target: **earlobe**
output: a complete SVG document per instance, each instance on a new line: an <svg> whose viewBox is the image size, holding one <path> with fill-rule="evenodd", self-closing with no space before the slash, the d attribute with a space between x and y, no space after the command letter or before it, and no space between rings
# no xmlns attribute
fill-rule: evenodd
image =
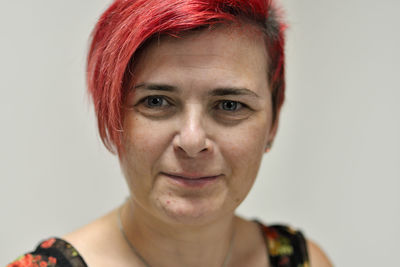
<svg viewBox="0 0 400 267"><path fill-rule="evenodd" d="M278 116L276 117L274 122L272 124L270 131L268 135L268 141L265 148L265 153L271 152L270 151L272 147L273 143L273 142L277 132L278 126L279 117L279 113L278 111Z"/></svg>
<svg viewBox="0 0 400 267"><path fill-rule="evenodd" d="M268 142L265 149L265 153L271 152L270 151L272 147L272 142Z"/></svg>

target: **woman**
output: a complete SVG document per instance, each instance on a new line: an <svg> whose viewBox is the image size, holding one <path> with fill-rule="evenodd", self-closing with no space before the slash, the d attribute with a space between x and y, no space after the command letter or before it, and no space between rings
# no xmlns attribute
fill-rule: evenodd
<svg viewBox="0 0 400 267"><path fill-rule="evenodd" d="M119 161L130 190L130 197L122 206L90 224L61 238L51 238L41 243L34 252L27 254L8 266L211 266L311 266L331 266L323 252L314 244L304 239L301 233L284 226L265 226L258 222L248 221L235 215L235 210L248 194L256 177L263 154L269 151L277 130L280 109L284 98L284 25L278 19L276 7L266 0L116 0L100 19L95 29L88 58L87 74L89 91L92 96L97 116L100 135L107 148L118 155Z"/></svg>

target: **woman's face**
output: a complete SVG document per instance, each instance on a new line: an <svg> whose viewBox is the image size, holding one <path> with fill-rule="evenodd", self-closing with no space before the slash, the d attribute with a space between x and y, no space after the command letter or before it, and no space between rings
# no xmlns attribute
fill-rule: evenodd
<svg viewBox="0 0 400 267"><path fill-rule="evenodd" d="M138 59L134 72L135 84L127 97L124 124L123 146L125 151L120 157L120 162L131 192L135 205L141 210L164 221L189 224L206 223L232 213L246 196L251 188L257 174L262 156L268 142L272 141L275 132L272 126L272 109L271 96L267 79L267 56L263 37L251 26L234 27L220 26L215 29L202 31L179 38L165 37L149 45Z"/></svg>

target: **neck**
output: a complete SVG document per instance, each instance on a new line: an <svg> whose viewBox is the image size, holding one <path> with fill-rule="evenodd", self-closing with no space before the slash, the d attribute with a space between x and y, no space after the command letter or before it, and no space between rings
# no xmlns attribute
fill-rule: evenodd
<svg viewBox="0 0 400 267"><path fill-rule="evenodd" d="M235 226L234 223L235 219L233 214L211 222L199 225L189 225L169 223L159 220L155 218L137 205L132 201L127 201L123 206L121 212L121 218L125 233L129 241L137 250L150 266L155 267L184 266L188 266L195 267L200 266L221 267L226 259L231 244Z"/></svg>

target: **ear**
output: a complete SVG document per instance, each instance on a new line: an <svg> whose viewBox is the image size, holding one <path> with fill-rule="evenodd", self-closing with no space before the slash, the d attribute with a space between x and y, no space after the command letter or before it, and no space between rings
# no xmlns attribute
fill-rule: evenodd
<svg viewBox="0 0 400 267"><path fill-rule="evenodd" d="M279 112L278 112L276 117L275 118L274 122L273 122L268 135L267 139L267 143L265 149L265 153L266 153L270 152L274 140L276 135L279 123Z"/></svg>

